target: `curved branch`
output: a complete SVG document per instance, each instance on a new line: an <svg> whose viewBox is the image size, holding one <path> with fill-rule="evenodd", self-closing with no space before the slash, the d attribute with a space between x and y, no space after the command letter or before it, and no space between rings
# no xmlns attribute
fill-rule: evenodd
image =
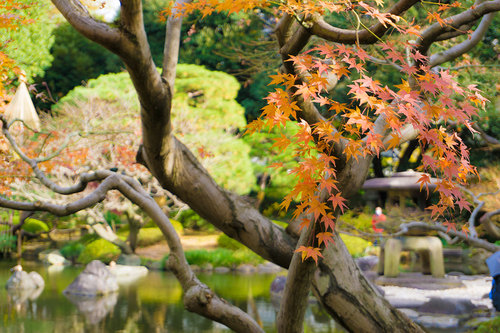
<svg viewBox="0 0 500 333"><path fill-rule="evenodd" d="M356 30L351 30L334 27L329 24L320 16L316 16L313 21L312 27L308 30L313 34L329 41L346 44L354 44L358 42L361 44L372 44L377 42L381 36L383 36L390 27L389 25L384 25L379 22L373 25L367 30L358 31ZM406 11L421 0L400 0L388 10L387 14L399 15Z"/></svg>
<svg viewBox="0 0 500 333"><path fill-rule="evenodd" d="M83 35L89 39L103 45L114 45L113 50L118 51L122 42L122 39L118 29L110 27L109 25L93 18L85 7L83 6L79 0L52 0L52 2L58 9L72 26Z"/></svg>
<svg viewBox="0 0 500 333"><path fill-rule="evenodd" d="M470 50L474 47L481 41L493 20L495 13L489 13L483 17L479 25L471 36L470 38L459 44L452 47L446 51L440 52L431 56L429 62L430 67L434 67L446 62L450 61L462 55Z"/></svg>
<svg viewBox="0 0 500 333"><path fill-rule="evenodd" d="M498 240L500 240L500 230L491 220L492 217L496 215L500 215L500 209L494 211L492 211L485 214L480 218L480 222L483 226L489 236L493 237Z"/></svg>
<svg viewBox="0 0 500 333"><path fill-rule="evenodd" d="M416 43L417 47L416 49L422 54L426 55L430 47L439 37L441 35L448 32L455 31L462 25L472 23L486 14L495 12L500 10L500 0L493 0L491 1L487 1L456 15L450 17L445 20L446 24L442 25L439 23L435 23L425 30L418 39Z"/></svg>
<svg viewBox="0 0 500 333"><path fill-rule="evenodd" d="M395 236L399 236L407 233L409 229L414 228L421 228L425 229L430 230L440 231L454 237L457 237L473 246L485 249L491 252L495 252L500 251L500 246L494 244L478 238L477 237L473 237L465 233L453 230L449 230L445 227L439 224L430 224L423 222L416 222L412 222L404 223L400 225L400 231L392 235Z"/></svg>

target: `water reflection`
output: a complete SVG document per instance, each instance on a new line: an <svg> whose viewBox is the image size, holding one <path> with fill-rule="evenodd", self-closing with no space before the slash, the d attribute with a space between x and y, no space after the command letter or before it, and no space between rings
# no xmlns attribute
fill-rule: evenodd
<svg viewBox="0 0 500 333"><path fill-rule="evenodd" d="M65 297L69 299L84 316L89 324L95 325L105 318L108 313L112 311L117 302L118 297L118 293L110 293L110 294L98 297L89 297L81 296L70 294L64 294Z"/></svg>
<svg viewBox="0 0 500 333"><path fill-rule="evenodd" d="M182 289L173 275L162 272L151 272L136 283L120 287L119 293L96 299L68 299L62 293L83 268L68 267L60 272L54 272L43 266L31 266L24 264L28 269L38 271L46 281L45 289L37 299L24 299L22 309L15 309L16 300L4 289L0 287L0 311L2 331L7 333L28 332L53 332L57 333L78 332L182 332L205 333L230 332L228 328L185 310L182 301ZM212 288L222 297L249 313L262 325L266 332L275 332L276 309L270 302L269 288L275 275L213 275L200 275L201 280ZM316 332L335 332L335 323L316 305L311 305L307 311L305 331ZM0 262L0 284L5 284L9 276L11 263Z"/></svg>

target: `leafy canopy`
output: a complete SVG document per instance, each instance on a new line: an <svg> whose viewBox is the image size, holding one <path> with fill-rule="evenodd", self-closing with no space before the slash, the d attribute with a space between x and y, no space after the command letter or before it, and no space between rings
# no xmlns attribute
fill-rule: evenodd
<svg viewBox="0 0 500 333"><path fill-rule="evenodd" d="M460 210L470 208L456 184L465 184L468 175L478 173L469 161L469 151L457 133L447 131L447 124L458 122L472 132L471 118L477 114L477 108L484 106L485 100L475 85L460 86L448 69L431 70L427 56L420 53L413 41L420 36L420 27L402 17L381 10L385 3L379 0L363 2L339 1L335 2L315 1L302 2L292 1L275 3L261 0L204 0L172 5L178 15L186 15L198 9L203 16L222 12L233 13L261 8L291 15L306 28L315 15L347 15L357 30L364 29L374 35L377 41L373 47L363 46L356 42L352 45L316 41L303 53L289 56L285 61L293 64L293 71L281 71L272 76L271 84L280 85L268 95L261 117L250 124L247 130L251 133L264 130L283 132L290 122L297 122L299 131L291 139L284 135L275 138L275 145L282 150L294 146L294 156L301 162L289 171L298 180L292 191L283 200L282 207L287 210L292 200L299 198L300 202L292 216L302 221L301 228L311 226L311 221L319 232L309 245L299 247L303 260L310 257L317 262L323 244L331 243L336 218L348 205L336 178L338 171L337 163L344 165L379 155L381 151L393 148L408 140L408 133L416 133L421 145L428 148L422 159L420 170L431 173L440 177L437 187L439 202L429 207L433 216L437 217L458 206ZM389 85L373 79L367 68L375 55L382 55L386 62L400 68L401 76L397 84ZM427 22L446 25L445 15L453 12L456 7L466 8L466 4L455 2L451 4L438 4L433 8L424 7ZM328 94L332 75L336 81L348 76L352 81L348 91L350 103L339 102ZM316 122L308 122L301 105L313 105L324 113ZM390 35L381 38L367 27L377 22L392 29ZM430 176L425 175L419 180L423 188L430 184ZM341 147L342 153L335 153L335 147ZM167 15L173 11L166 9Z"/></svg>

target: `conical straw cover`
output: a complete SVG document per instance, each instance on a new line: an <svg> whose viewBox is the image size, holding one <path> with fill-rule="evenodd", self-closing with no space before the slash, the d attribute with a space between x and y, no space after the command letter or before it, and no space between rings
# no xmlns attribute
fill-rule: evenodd
<svg viewBox="0 0 500 333"><path fill-rule="evenodd" d="M35 109L29 94L26 84L26 80L24 75L21 75L19 79L21 82L16 92L14 97L6 108L5 111L5 115L8 120L11 121L15 119L19 119L23 120L26 124L28 126L34 130L40 131L40 120Z"/></svg>

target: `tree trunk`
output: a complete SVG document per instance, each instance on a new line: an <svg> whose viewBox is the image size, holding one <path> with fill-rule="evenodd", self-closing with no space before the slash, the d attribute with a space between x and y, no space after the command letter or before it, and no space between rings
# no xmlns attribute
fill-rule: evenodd
<svg viewBox="0 0 500 333"><path fill-rule="evenodd" d="M407 317L389 304L372 286L358 268L341 239L336 232L334 239L336 244L331 244L323 251L324 259L320 263L313 282L313 292L329 314L340 324L351 332L424 332L421 328Z"/></svg>

